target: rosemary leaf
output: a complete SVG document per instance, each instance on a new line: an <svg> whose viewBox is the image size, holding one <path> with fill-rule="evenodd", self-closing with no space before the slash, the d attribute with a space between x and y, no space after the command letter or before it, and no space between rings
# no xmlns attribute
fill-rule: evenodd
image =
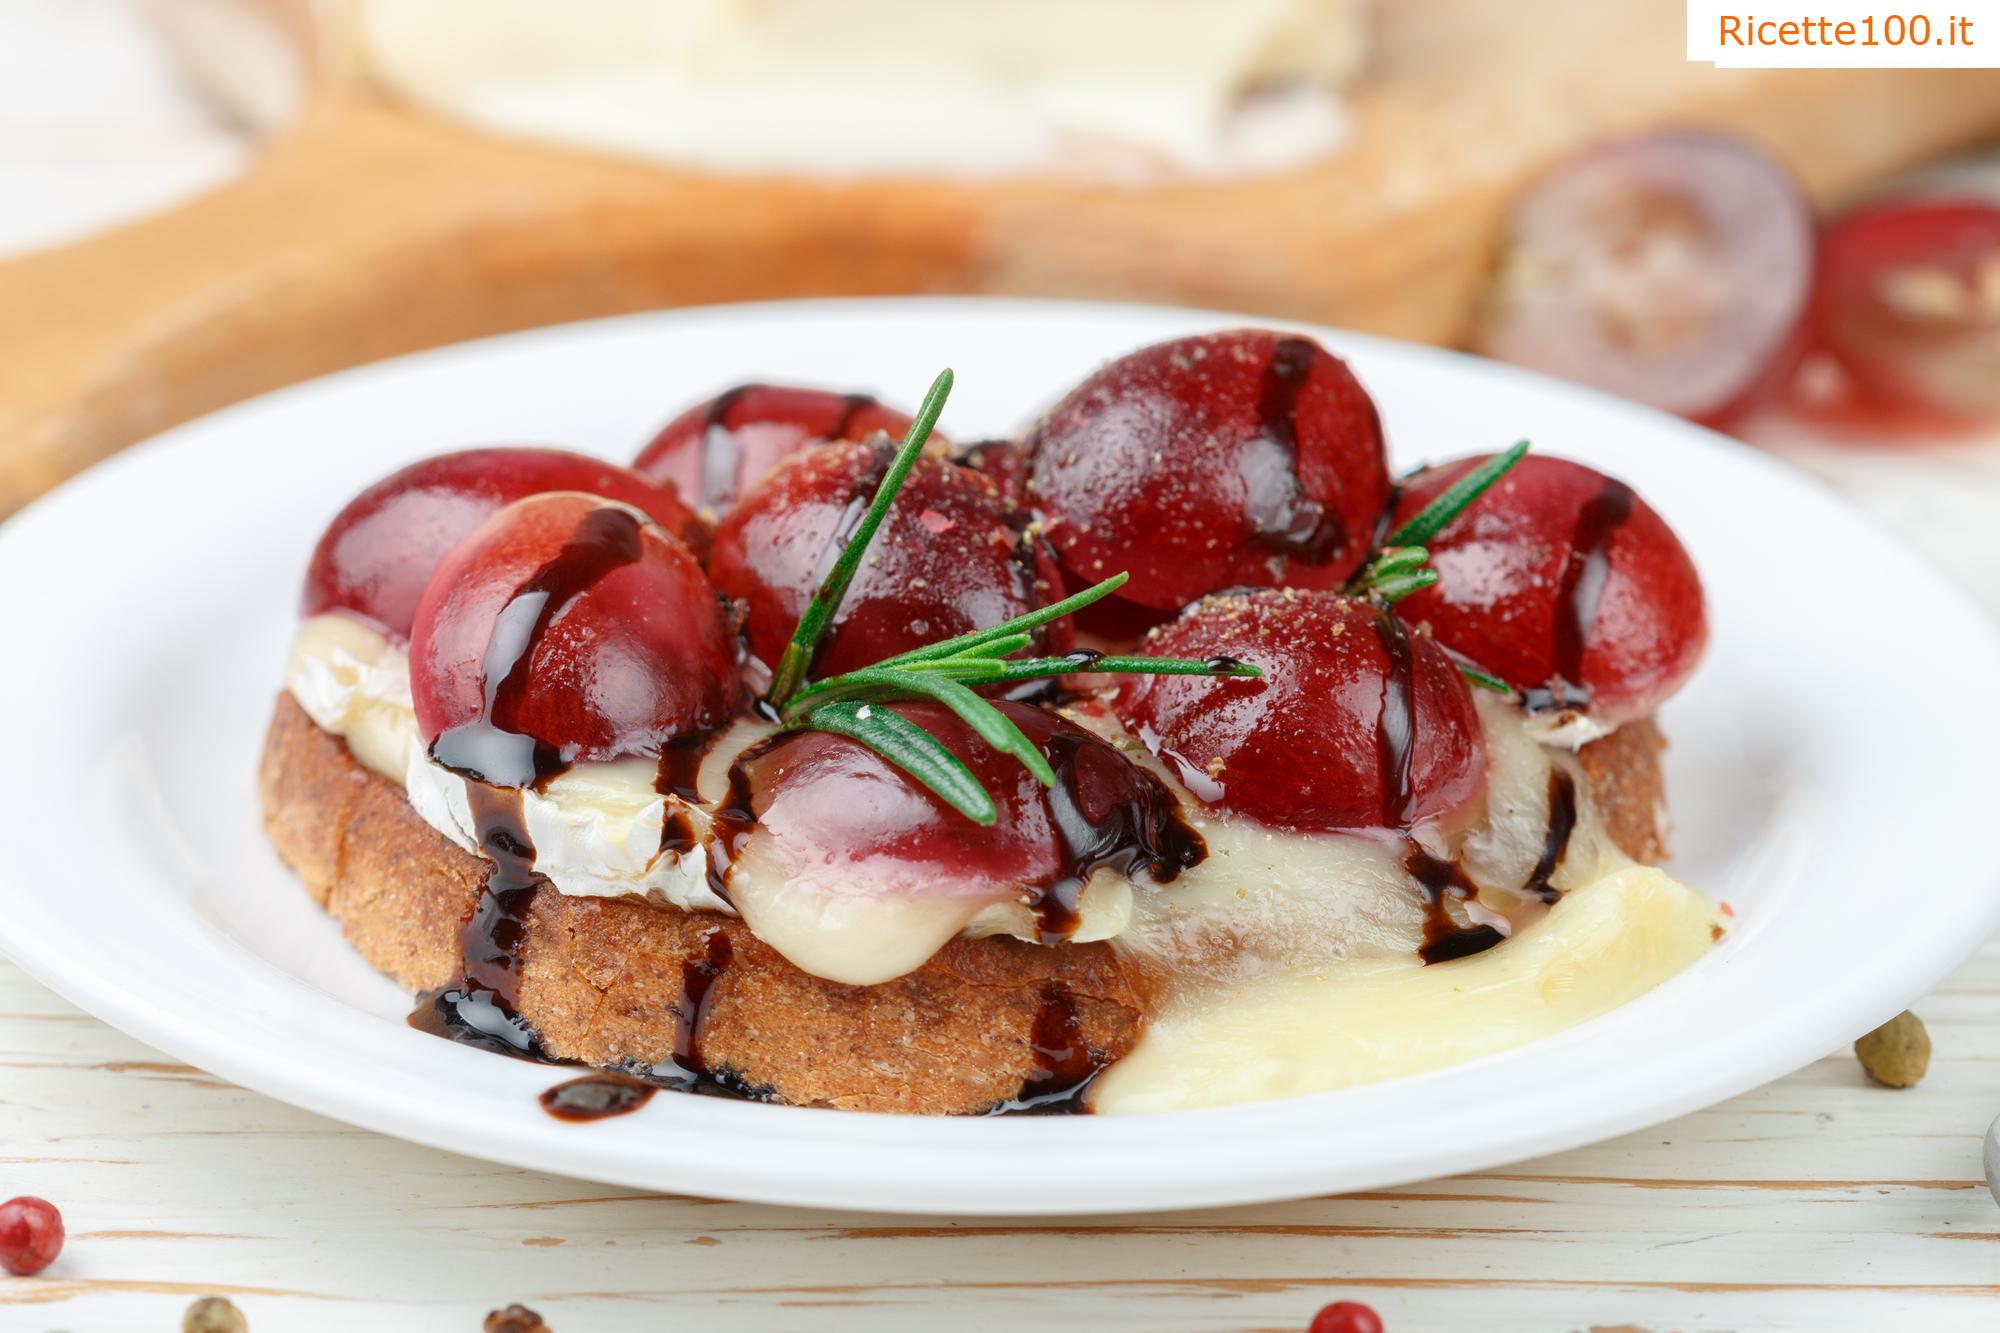
<svg viewBox="0 0 2000 1333"><path fill-rule="evenodd" d="M990 795L963 763L929 732L886 708L865 703L834 702L813 710L800 725L806 728L844 736L863 744L928 787L951 807L980 825L992 826L998 817Z"/></svg>
<svg viewBox="0 0 2000 1333"><path fill-rule="evenodd" d="M1032 635L1028 633L1018 633L969 647L940 660L957 660L969 658L1001 658L1027 647L1032 643Z"/></svg>
<svg viewBox="0 0 2000 1333"><path fill-rule="evenodd" d="M1456 661L1454 664L1462 675L1474 685L1511 697L1515 692L1507 682L1481 669L1463 661Z"/></svg>
<svg viewBox="0 0 2000 1333"><path fill-rule="evenodd" d="M1016 757L1042 784L1053 787L1056 777L1045 756L998 708L951 675L941 672L920 672L883 668L864 668L819 684L830 689L869 687L932 699L950 708L996 751ZM972 659L965 665L996 667L1001 664ZM795 697L794 704L807 699L810 691Z"/></svg>
<svg viewBox="0 0 2000 1333"><path fill-rule="evenodd" d="M1391 546L1381 548L1372 556L1358 573L1350 579L1344 590L1348 596L1363 597L1372 595L1379 586L1393 579L1410 574L1422 568L1428 559L1428 550L1421 546Z"/></svg>
<svg viewBox="0 0 2000 1333"><path fill-rule="evenodd" d="M1439 576L1434 569L1423 568L1408 573L1393 575L1373 582L1367 590L1370 596L1382 604L1391 605L1415 592L1437 583Z"/></svg>
<svg viewBox="0 0 2000 1333"><path fill-rule="evenodd" d="M832 568L814 594L780 658L766 699L774 706L782 706L802 685L820 642L837 611L861 559L938 420L953 383L953 372L949 368L939 373L923 401L867 509Z"/></svg>
<svg viewBox="0 0 2000 1333"><path fill-rule="evenodd" d="M1129 573L1121 572L1077 594L986 629L974 631L884 659L878 666L898 666L941 658L960 656L972 649L1034 629L1093 603L1122 587L1129 578Z"/></svg>
<svg viewBox="0 0 2000 1333"><path fill-rule="evenodd" d="M898 669L909 675L944 675L971 686L1005 684L1083 672L1161 675L1196 675L1231 678L1260 678L1263 672L1253 665L1230 659L1197 659L1137 656L1108 656L1081 652L1064 656L1001 661L952 659L914 664Z"/></svg>
<svg viewBox="0 0 2000 1333"><path fill-rule="evenodd" d="M1529 442L1523 439L1506 451L1487 460L1461 477L1404 524L1391 533L1384 543L1386 547L1425 545L1517 463L1529 450Z"/></svg>

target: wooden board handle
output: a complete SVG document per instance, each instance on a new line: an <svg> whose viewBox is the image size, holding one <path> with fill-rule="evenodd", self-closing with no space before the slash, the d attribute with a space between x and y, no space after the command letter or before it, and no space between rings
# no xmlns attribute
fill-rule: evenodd
<svg viewBox="0 0 2000 1333"><path fill-rule="evenodd" d="M244 178L170 213L70 246L0 265L0 516L126 443L259 392L372 359L505 330L663 306L792 296L936 290L965 284L962 215L944 196L893 214L855 190L688 181L642 167L487 140L381 108L350 104L320 112L279 143Z"/></svg>

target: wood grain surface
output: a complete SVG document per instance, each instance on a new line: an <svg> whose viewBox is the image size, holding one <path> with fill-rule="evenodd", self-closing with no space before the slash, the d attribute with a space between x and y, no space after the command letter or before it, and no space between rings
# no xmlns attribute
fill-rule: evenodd
<svg viewBox="0 0 2000 1333"><path fill-rule="evenodd" d="M1909 1092L1872 1086L1845 1050L1749 1095L1646 1132L1497 1171L1347 1197L1169 1215L990 1223L770 1208L637 1193L469 1160L355 1130L234 1087L157 1054L76 1011L0 962L0 1194L42 1193L64 1209L71 1240L60 1262L39 1279L0 1279L0 1330L173 1330L186 1304L206 1292L229 1294L257 1333L476 1333L486 1311L518 1300L540 1311L557 1333L639 1330L1132 1330L1284 1330L1299 1333L1319 1305L1345 1296L1373 1303L1393 1333L1722 1333L1740 1330L1936 1333L2000 1328L2000 1214L1980 1175L1981 1134L2000 1105L2000 941L1917 1006L1936 1046L1929 1077Z"/></svg>
<svg viewBox="0 0 2000 1333"><path fill-rule="evenodd" d="M1354 142L1308 169L1264 179L1132 189L1056 180L816 182L698 177L465 132L384 103L337 61L325 61L308 110L244 178L183 208L88 241L0 265L0 515L119 446L248 395L365 360L507 329L652 307L813 294L975 292L1157 300L1223 307L1445 342L1462 336L1486 272L1499 212L1533 174L1567 151L1603 135L1671 122L1741 131L1772 148L1819 198L1835 197L1904 166L1974 141L2000 125L2000 81L1989 71L1721 71L1683 59L1683 0L1386 0L1370 70L1353 94Z"/></svg>

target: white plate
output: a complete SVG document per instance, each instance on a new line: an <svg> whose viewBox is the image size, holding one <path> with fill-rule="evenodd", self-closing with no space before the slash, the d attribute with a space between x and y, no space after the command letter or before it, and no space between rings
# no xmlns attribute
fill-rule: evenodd
<svg viewBox="0 0 2000 1333"><path fill-rule="evenodd" d="M240 1084L350 1122L472 1155L634 1187L798 1204L972 1214L1069 1213L1207 1205L1368 1188L1502 1163L1631 1130L1736 1094L1821 1056L1920 996L2000 924L2000 892L1983 840L1993 818L2000 642L1980 613L1925 562L1798 475L1714 435L1603 396L1444 352L1327 331L1380 402L1399 465L1532 438L1541 449L1587 460L1632 481L1686 538L1711 595L1712 645L1706 664L1666 715L1680 875L1734 906L1739 927L1710 958L1639 1001L1550 1041L1432 1075L1290 1102L1150 1117L916 1120L662 1095L635 1116L580 1126L550 1120L534 1100L560 1073L446 1044L405 1027L408 999L355 956L268 850L259 830L252 774L289 641L303 563L323 523L352 492L398 464L466 443L560 441L622 459L683 404L740 378L795 378L877 390L908 403L948 361L960 383L942 425L959 440L1011 430L1103 359L1167 336L1245 321L1203 312L1078 304L945 300L811 303L695 310L538 331L406 358L286 390L180 428L97 469L0 528L8 632L0 666L5 764L0 767L0 947L61 994L140 1039Z"/></svg>

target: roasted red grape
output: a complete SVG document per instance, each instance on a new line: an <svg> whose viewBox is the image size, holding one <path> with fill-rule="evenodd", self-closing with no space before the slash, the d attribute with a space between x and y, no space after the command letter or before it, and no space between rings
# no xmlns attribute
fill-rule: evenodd
<svg viewBox="0 0 2000 1333"><path fill-rule="evenodd" d="M559 449L492 447L440 455L399 470L362 491L334 518L312 555L304 591L303 613L309 616L337 610L360 617L397 639L407 639L419 598L442 556L495 512L518 499L549 491L583 491L635 506L676 536L698 543L705 540L699 523L671 492L622 467Z"/></svg>
<svg viewBox="0 0 2000 1333"><path fill-rule="evenodd" d="M937 640L1003 622L1063 596L1060 576L1044 546L1017 527L989 478L934 456L919 456L868 550L815 659L815 675L834 675ZM751 654L774 668L802 613L871 499L893 457L892 444L834 443L787 460L751 489L716 531L709 568L718 588L747 607L746 631ZM1069 647L1067 623L1058 622L1042 640L1044 651L1061 652Z"/></svg>
<svg viewBox="0 0 2000 1333"><path fill-rule="evenodd" d="M1167 879L1200 855L1200 846L1179 823L1173 796L1111 745L1045 709L1005 701L995 704L1049 761L1058 781L1046 788L1015 758L995 751L944 705L922 702L884 705L934 735L965 764L993 799L998 819L990 825L974 824L904 771L854 740L811 730L788 735L746 758L745 766L758 823L780 846L796 849L813 870L836 865L859 893L990 895L1032 885L1048 888L1087 879L1091 868L1109 864Z"/></svg>
<svg viewBox="0 0 2000 1333"><path fill-rule="evenodd" d="M1885 413L1903 413L1916 420L1975 421L2000 416L2000 208L1988 203L1953 200L1913 200L1866 206L1832 223L1823 234L1821 281L1814 322L1815 345L1836 360L1861 407Z"/></svg>
<svg viewBox="0 0 2000 1333"><path fill-rule="evenodd" d="M1582 707L1600 721L1614 723L1649 714L1684 682L1697 663L1707 640L1702 586L1691 559L1665 522L1632 489L1581 464L1543 455L1528 455L1427 544L1439 582L1399 602L1396 610L1409 622L1427 624L1438 641L1524 691L1530 707ZM1428 469L1403 487L1394 519L1401 524L1481 460L1474 457Z"/></svg>
<svg viewBox="0 0 2000 1333"><path fill-rule="evenodd" d="M1596 145L1561 164L1537 183L1512 213L1478 345L1488 355L1581 382L1701 421L1724 421L1779 387L1798 357L1814 271L1814 227L1807 205L1785 170L1749 143L1709 133L1673 130Z"/></svg>
<svg viewBox="0 0 2000 1333"><path fill-rule="evenodd" d="M1026 478L1027 456L1019 441L1008 439L994 439L979 442L954 450L954 461L981 473L993 480L1001 496L1010 503L1018 504L1023 501Z"/></svg>
<svg viewBox="0 0 2000 1333"><path fill-rule="evenodd" d="M783 458L816 442L867 439L879 431L900 438L912 423L910 417L865 395L773 384L746 384L729 390L686 411L663 428L635 459L634 469L656 481L673 484L687 503L714 516L725 513L738 497Z"/></svg>
<svg viewBox="0 0 2000 1333"><path fill-rule="evenodd" d="M1285 589L1223 594L1204 599L1145 639L1146 653L1196 658L1233 657L1264 669L1262 679L1224 679L1196 676L1125 676L1120 681L1114 707L1147 746L1170 762L1196 797L1266 824L1305 830L1396 828L1457 814L1483 789L1485 749L1475 708L1459 671L1434 641L1406 629L1393 612L1330 592Z"/></svg>
<svg viewBox="0 0 2000 1333"><path fill-rule="evenodd" d="M1072 586L1082 587L1124 570L1132 575L1120 595L1140 605L1171 611L1208 592L1244 586L1336 587L1355 570L1370 544L1390 488L1375 405L1345 365L1309 339L1265 330L1238 330L1161 343L1119 359L1087 379L1054 407L1028 438L1030 495Z"/></svg>
<svg viewBox="0 0 2000 1333"><path fill-rule="evenodd" d="M628 507L577 493L554 493L518 501L492 517L446 555L418 607L411 643L411 679L419 729L441 763L499 786L523 786L572 761L656 754L673 738L719 725L730 717L741 693L730 629L715 591L685 544Z"/></svg>

